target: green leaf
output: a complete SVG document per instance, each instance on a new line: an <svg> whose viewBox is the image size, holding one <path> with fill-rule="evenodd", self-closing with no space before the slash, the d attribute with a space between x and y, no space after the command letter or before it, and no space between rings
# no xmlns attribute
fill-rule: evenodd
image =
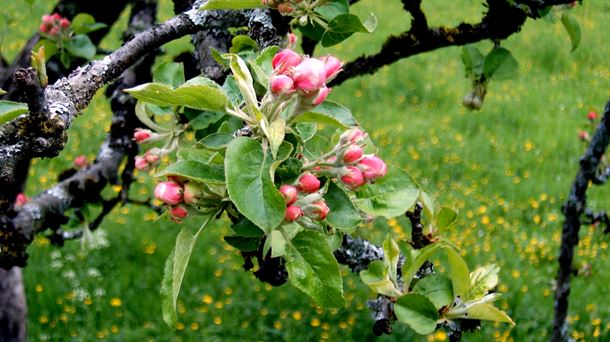
<svg viewBox="0 0 610 342"><path fill-rule="evenodd" d="M486 79L491 79L492 77L497 80L513 79L518 74L518 63L512 55L510 51L501 47L495 47L485 58L483 69L483 73Z"/></svg>
<svg viewBox="0 0 610 342"><path fill-rule="evenodd" d="M314 123L297 123L295 127L295 129L298 134L303 142L305 142L309 140L315 136L317 129L317 125Z"/></svg>
<svg viewBox="0 0 610 342"><path fill-rule="evenodd" d="M417 293L426 296L434 305L437 310L449 305L453 302L454 298L451 280L446 276L439 274L432 274L420 279L419 279L413 288L413 293Z"/></svg>
<svg viewBox="0 0 610 342"><path fill-rule="evenodd" d="M257 43L253 39L246 35L238 35L232 38L230 50L228 52L234 53L238 53L244 51L254 51L258 50Z"/></svg>
<svg viewBox="0 0 610 342"><path fill-rule="evenodd" d="M363 283L367 285L375 292L386 296L395 297L401 296L402 294L401 290L396 288L395 283L390 279L387 268L383 261L375 260L370 262L367 269L360 272L359 275Z"/></svg>
<svg viewBox="0 0 610 342"><path fill-rule="evenodd" d="M323 6L318 6L313 10L325 19L329 21L336 17L340 15L349 13L349 4L348 0L333 0L335 1L330 1L327 5Z"/></svg>
<svg viewBox="0 0 610 342"><path fill-rule="evenodd" d="M48 77L46 69L45 44L42 44L37 51L31 51L31 62L32 66L37 72L37 74L40 84L44 89L48 84ZM0 91L0 95L2 95L2 91Z"/></svg>
<svg viewBox="0 0 610 342"><path fill-rule="evenodd" d="M406 324L419 334L426 335L435 331L438 318L438 313L433 303L426 297L420 294L407 294L407 295L400 297L396 302L394 307L396 316L399 321Z"/></svg>
<svg viewBox="0 0 610 342"><path fill-rule="evenodd" d="M218 165L203 163L191 160L183 160L171 164L166 168L154 176L156 177L177 176L190 180L202 183L223 184L225 180L222 166Z"/></svg>
<svg viewBox="0 0 610 342"><path fill-rule="evenodd" d="M7 92L2 89L0 89L0 95L3 95L7 93Z"/></svg>
<svg viewBox="0 0 610 342"><path fill-rule="evenodd" d="M234 78L248 109L248 111L258 124L262 126L261 121L266 121L263 116L258 107L258 102L255 90L253 84L253 80L250 72L246 64L241 57L235 54L226 54L222 57L228 58L230 62L229 64Z"/></svg>
<svg viewBox="0 0 610 342"><path fill-rule="evenodd" d="M271 251L271 256L272 258L284 256L285 254L287 242L280 230L273 230L268 236L268 240L270 241Z"/></svg>
<svg viewBox="0 0 610 342"><path fill-rule="evenodd" d="M428 193L422 190L420 190L418 198L422 202L424 206L424 210L431 216L434 217L438 210L438 206L436 201L434 197Z"/></svg>
<svg viewBox="0 0 610 342"><path fill-rule="evenodd" d="M572 46L571 52L576 50L580 44L582 35L580 26L578 22L574 17L569 14L564 12L561 16L561 21L569 36Z"/></svg>
<svg viewBox="0 0 610 342"><path fill-rule="evenodd" d="M256 75L258 80L263 86L267 87L269 82L269 77L273 72L272 61L273 57L277 54L279 50L279 46L271 46L266 48L253 60L251 64L258 66L256 71Z"/></svg>
<svg viewBox="0 0 610 342"><path fill-rule="evenodd" d="M451 208L443 206L438 212L435 217L435 221L437 228L441 229L445 229L451 225L456 221L457 217L457 212Z"/></svg>
<svg viewBox="0 0 610 342"><path fill-rule="evenodd" d="M138 101L135 108L135 112L136 116L140 121L144 125L158 132L169 132L171 129L161 126L152 120L151 118L154 114L148 109L147 103L140 101Z"/></svg>
<svg viewBox="0 0 610 342"><path fill-rule="evenodd" d="M472 306L468 309L466 314L459 316L461 318L470 319L474 319L492 321L506 323L513 325L515 324L508 314L489 303L482 303L480 304L476 304Z"/></svg>
<svg viewBox="0 0 610 342"><path fill-rule="evenodd" d="M24 103L14 102L10 101L0 100L0 125L10 121L16 118L20 115L28 112L28 106Z"/></svg>
<svg viewBox="0 0 610 342"><path fill-rule="evenodd" d="M321 38L322 46L329 47L338 44L351 36L354 32L366 32L370 33L375 30L378 21L375 15L371 13L364 23L356 15L350 14L341 14L332 19L328 25L328 28Z"/></svg>
<svg viewBox="0 0 610 342"><path fill-rule="evenodd" d="M252 222L246 219L244 219L236 224L231 226L232 230L239 236L248 237L262 237L264 234L264 232Z"/></svg>
<svg viewBox="0 0 610 342"><path fill-rule="evenodd" d="M169 86L164 84L158 83L147 83L131 88L123 90L128 93L135 98L141 101L149 103L160 106L172 106L177 104L174 97L174 90Z"/></svg>
<svg viewBox="0 0 610 342"><path fill-rule="evenodd" d="M366 213L376 216L383 216L387 218L391 218L402 215L415 204L419 194L418 186L410 175L396 167L388 167L388 171L387 175L376 180L374 184L367 185L360 188L356 191L356 195L357 199L355 203L358 208Z"/></svg>
<svg viewBox="0 0 610 342"><path fill-rule="evenodd" d="M87 13L79 13L72 19L70 27L75 34L85 34L107 27L107 25L103 23L96 23L94 17Z"/></svg>
<svg viewBox="0 0 610 342"><path fill-rule="evenodd" d="M334 228L342 231L348 233L350 232L361 223L361 218L359 212L357 211L348 195L338 186L334 182L330 182L326 195L324 197L328 206L330 211L327 217L327 222Z"/></svg>
<svg viewBox="0 0 610 342"><path fill-rule="evenodd" d="M244 237L242 236L229 235L222 238L231 246L243 252L253 252L257 250L260 243L261 238Z"/></svg>
<svg viewBox="0 0 610 342"><path fill-rule="evenodd" d="M288 246L286 267L288 271L290 283L297 288L312 297L319 305L327 307L341 307L344 303L342 280L340 275L339 266L326 239L323 235L310 231L305 230L300 232L293 238Z"/></svg>
<svg viewBox="0 0 610 342"><path fill-rule="evenodd" d="M467 297L470 286L470 273L468 267L466 263L459 253L453 248L449 246L445 246L445 250L447 255L450 268L449 275L452 281L453 287L453 293L455 297L459 296L463 299L471 299Z"/></svg>
<svg viewBox="0 0 610 342"><path fill-rule="evenodd" d="M176 89L174 93L174 104L211 112L220 111L224 112L228 99L222 88L216 82L204 77L200 76L191 79Z"/></svg>
<svg viewBox="0 0 610 342"><path fill-rule="evenodd" d="M326 101L307 112L306 112L296 117L296 122L310 122L334 125L343 128L358 126L357 122L349 109L337 103L330 101Z"/></svg>
<svg viewBox="0 0 610 342"><path fill-rule="evenodd" d="M198 142L206 148L212 150L218 150L225 149L230 142L234 139L233 135L228 133L214 133L205 137Z"/></svg>
<svg viewBox="0 0 610 342"><path fill-rule="evenodd" d="M262 145L255 140L243 137L233 139L227 147L225 158L225 169L227 188L230 198L241 213L268 234L281 223L284 217L285 205L284 199L274 185L270 169L272 161L271 157L263 152Z"/></svg>
<svg viewBox="0 0 610 342"><path fill-rule="evenodd" d="M220 112L202 111L193 119L189 122L191 127L196 130L205 130L210 126L216 123L224 117L226 113Z"/></svg>
<svg viewBox="0 0 610 342"><path fill-rule="evenodd" d="M385 267L388 269L388 274L393 283L398 287L398 278L397 274L398 264L400 256L400 250L396 242L392 238L390 234L388 234L385 239L383 243L384 258L383 259Z"/></svg>
<svg viewBox="0 0 610 342"><path fill-rule="evenodd" d="M73 56L80 57L85 59L90 60L94 58L96 53L96 47L91 41L89 37L83 34L78 34L68 41L65 45L66 50Z"/></svg>
<svg viewBox="0 0 610 342"><path fill-rule="evenodd" d="M206 10L229 9L243 9L263 7L262 1L258 0L208 0L205 4L200 7L199 10Z"/></svg>
<svg viewBox="0 0 610 342"><path fill-rule="evenodd" d="M206 164L210 162L210 161L214 156L213 152L201 149L193 148L184 148L186 149L181 149L177 151L177 156L179 160L193 161Z"/></svg>
<svg viewBox="0 0 610 342"><path fill-rule="evenodd" d="M483 74L483 70L484 58L482 54L476 46L472 45L465 45L462 49L461 59L464 65L466 76L471 77L478 77Z"/></svg>
<svg viewBox="0 0 610 342"><path fill-rule="evenodd" d="M485 266L476 268L470 275L470 285L468 299L478 299L483 297L490 292L489 291L497 286L499 279L498 274L501 268L494 264L490 264Z"/></svg>
<svg viewBox="0 0 610 342"><path fill-rule="evenodd" d="M184 65L181 63L168 62L164 62L156 67L153 73L153 82L165 84L170 86L174 88L178 87L185 82L184 69Z"/></svg>

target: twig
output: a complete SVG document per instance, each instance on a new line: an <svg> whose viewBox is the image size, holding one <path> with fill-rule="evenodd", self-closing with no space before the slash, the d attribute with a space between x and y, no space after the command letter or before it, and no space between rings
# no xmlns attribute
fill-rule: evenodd
<svg viewBox="0 0 610 342"><path fill-rule="evenodd" d="M570 290L570 277L572 272L574 252L579 240L579 232L581 225L581 217L585 210L586 204L586 193L589 183L595 176L596 171L610 141L610 101L606 104L602 120L580 162L580 168L575 178L570 192L562 210L565 217L562 233L562 239L558 261L559 265L556 281L556 290L554 307L555 311L551 341L556 342L569 341L567 320L568 300Z"/></svg>

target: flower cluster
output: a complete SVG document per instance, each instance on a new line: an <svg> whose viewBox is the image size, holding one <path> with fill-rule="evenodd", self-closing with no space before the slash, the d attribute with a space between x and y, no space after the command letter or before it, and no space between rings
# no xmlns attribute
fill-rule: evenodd
<svg viewBox="0 0 610 342"><path fill-rule="evenodd" d="M301 96L303 100L308 102L312 105L318 105L325 100L331 89L326 86L326 83L333 79L341 70L342 64L338 59L332 56L327 56L320 59L304 57L290 49L285 49L276 54L272 60L272 64L274 72L270 80L270 87L272 94L278 97L288 96L295 93Z"/></svg>
<svg viewBox="0 0 610 342"><path fill-rule="evenodd" d="M286 204L285 219L288 222L301 221L297 223L307 224L306 220L323 221L326 217L330 210L323 198L320 189L321 181L311 173L307 172L302 174L294 185L289 185L285 184L281 186L279 190L284 198Z"/></svg>
<svg viewBox="0 0 610 342"><path fill-rule="evenodd" d="M159 164L162 156L168 153L166 150L158 148L152 148L148 150L142 155L135 157L135 166L137 170L144 171L148 171ZM134 141L139 144L143 144L155 142L162 140L167 137L167 134L159 134L150 130L151 129L136 128L133 138Z"/></svg>
<svg viewBox="0 0 610 342"><path fill-rule="evenodd" d="M263 5L277 10L282 16L290 16L298 19L298 23L303 26L307 25L311 21L316 19L310 19L312 15L315 15L313 11L315 7L325 5L329 0L262 0Z"/></svg>
<svg viewBox="0 0 610 342"><path fill-rule="evenodd" d="M183 219L188 216L188 209L186 205L192 205L198 202L201 198L203 194L202 188L198 183L192 182L182 182L176 177L169 176L167 181L158 183L154 191L155 198L163 202L170 207L168 214L171 219L177 223L181 223Z"/></svg>
<svg viewBox="0 0 610 342"><path fill-rule="evenodd" d="M59 13L54 13L50 15L47 14L42 17L42 22L39 29L41 33L52 37L67 36L70 32L69 28L71 23L69 19L62 17Z"/></svg>

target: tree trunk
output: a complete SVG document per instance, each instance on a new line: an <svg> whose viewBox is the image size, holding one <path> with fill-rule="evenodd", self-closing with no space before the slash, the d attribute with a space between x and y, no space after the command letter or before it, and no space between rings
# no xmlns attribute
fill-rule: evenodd
<svg viewBox="0 0 610 342"><path fill-rule="evenodd" d="M17 342L26 341L26 324L27 310L21 269L17 267L13 267L10 271L0 270L0 342Z"/></svg>

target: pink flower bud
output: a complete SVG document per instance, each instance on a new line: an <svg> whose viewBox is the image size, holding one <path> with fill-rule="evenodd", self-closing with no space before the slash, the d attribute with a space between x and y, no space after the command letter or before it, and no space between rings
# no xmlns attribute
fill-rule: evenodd
<svg viewBox="0 0 610 342"><path fill-rule="evenodd" d="M199 201L201 199L203 192L201 185L195 182L189 182L184 185L184 190L183 197L184 203L189 204L195 203Z"/></svg>
<svg viewBox="0 0 610 342"><path fill-rule="evenodd" d="M319 91L316 97L315 98L312 102L313 105L316 106L320 104L324 101L331 90L331 88L328 88L324 85Z"/></svg>
<svg viewBox="0 0 610 342"><path fill-rule="evenodd" d="M46 25L52 25L53 23L53 19L51 15L46 14L42 16L42 23Z"/></svg>
<svg viewBox="0 0 610 342"><path fill-rule="evenodd" d="M352 144L347 149L344 153L343 155L343 159L344 163L348 164L352 164L357 162L362 156L363 155L363 151L362 147L358 145Z"/></svg>
<svg viewBox="0 0 610 342"><path fill-rule="evenodd" d="M23 193L18 193L20 194L17 194L14 204L15 207L19 207L24 205L29 202L29 198Z"/></svg>
<svg viewBox="0 0 610 342"><path fill-rule="evenodd" d="M155 148L154 148L145 152L144 157L148 163L153 164L153 165L158 163L160 159L160 154L159 149Z"/></svg>
<svg viewBox="0 0 610 342"><path fill-rule="evenodd" d="M140 156L136 156L135 159L135 168L141 171L148 171L149 166L149 162L144 157Z"/></svg>
<svg viewBox="0 0 610 342"><path fill-rule="evenodd" d="M68 19L64 18L62 18L59 23L60 27L65 29L69 27L70 25L70 21Z"/></svg>
<svg viewBox="0 0 610 342"><path fill-rule="evenodd" d="M299 190L306 193L311 193L315 192L319 189L320 185L320 182L313 174L309 173L305 173L299 178L298 183Z"/></svg>
<svg viewBox="0 0 610 342"><path fill-rule="evenodd" d="M188 210L185 206L181 205L179 205L171 207L168 213L170 218L173 221L178 223L182 223L182 220L188 216Z"/></svg>
<svg viewBox="0 0 610 342"><path fill-rule="evenodd" d="M57 20L58 21L62 19L62 16L61 15L57 13L53 13L51 16L52 21L53 20Z"/></svg>
<svg viewBox="0 0 610 342"><path fill-rule="evenodd" d="M580 131L578 135L579 139L583 141L588 141L590 140L590 136L589 136L588 132L584 131Z"/></svg>
<svg viewBox="0 0 610 342"><path fill-rule="evenodd" d="M295 91L293 87L294 82L291 78L285 75L275 75L271 77L271 90L274 95L282 95L289 94Z"/></svg>
<svg viewBox="0 0 610 342"><path fill-rule="evenodd" d="M294 47L296 44L298 40L298 38L295 34L291 33L288 34L289 45L292 47Z"/></svg>
<svg viewBox="0 0 610 342"><path fill-rule="evenodd" d="M60 28L55 26L56 27L52 27L48 33L49 33L49 35L53 36L57 36L59 34Z"/></svg>
<svg viewBox="0 0 610 342"><path fill-rule="evenodd" d="M293 222L299 218L303 215L301 208L297 206L292 206L290 205L286 208L285 213L285 220L289 222Z"/></svg>
<svg viewBox="0 0 610 342"><path fill-rule="evenodd" d="M598 116L596 112L592 111L587 114L587 118L592 121L596 120Z"/></svg>
<svg viewBox="0 0 610 342"><path fill-rule="evenodd" d="M142 143L149 139L153 134L153 132L152 131L148 129L136 128L134 133L133 138L136 142L137 143Z"/></svg>
<svg viewBox="0 0 610 342"><path fill-rule="evenodd" d="M365 183L361 170L356 167L352 166L346 167L346 172L341 178L342 182L351 189L355 189Z"/></svg>
<svg viewBox="0 0 610 342"><path fill-rule="evenodd" d="M80 155L74 159L74 166L77 168L82 168L88 165L88 161L86 156L82 155Z"/></svg>
<svg viewBox="0 0 610 342"><path fill-rule="evenodd" d="M297 188L293 186L289 185L282 185L279 189L279 191L282 195L287 205L288 204L289 205L293 203L297 200L298 192Z"/></svg>
<svg viewBox="0 0 610 342"><path fill-rule="evenodd" d="M277 6L277 10L283 15L287 15L295 11L291 4L287 3L282 3Z"/></svg>
<svg viewBox="0 0 610 342"><path fill-rule="evenodd" d="M332 80L342 69L342 65L341 61L334 57L329 55L329 56L324 57L321 59L325 66L325 74L327 81Z"/></svg>
<svg viewBox="0 0 610 342"><path fill-rule="evenodd" d="M171 181L165 181L167 182L162 182L157 185L154 191L155 197L160 200L169 205L175 205L182 202L184 189L181 185L175 182Z"/></svg>
<svg viewBox="0 0 610 342"><path fill-rule="evenodd" d="M295 88L306 93L316 91L325 85L326 79L326 75L325 66L323 62L315 58L309 58L304 60L298 65L294 69L293 79Z"/></svg>
<svg viewBox="0 0 610 342"><path fill-rule="evenodd" d="M359 162L358 166L361 170L365 180L372 180L381 177L385 176L387 172L387 167L384 161L378 157L374 155L367 155Z"/></svg>
<svg viewBox="0 0 610 342"><path fill-rule="evenodd" d="M358 128L352 128L340 135L340 143L343 144L358 143L364 139L366 135L366 133L365 132Z"/></svg>
<svg viewBox="0 0 610 342"><path fill-rule="evenodd" d="M327 216L330 210L325 201L324 200L320 200L320 201L315 202L305 208L304 214L311 219L320 221L325 219Z"/></svg>
<svg viewBox="0 0 610 342"><path fill-rule="evenodd" d="M277 74L285 74L290 68L295 67L301 63L302 59L300 55L292 50L286 49L281 51L275 55L272 61L272 65L274 70Z"/></svg>

